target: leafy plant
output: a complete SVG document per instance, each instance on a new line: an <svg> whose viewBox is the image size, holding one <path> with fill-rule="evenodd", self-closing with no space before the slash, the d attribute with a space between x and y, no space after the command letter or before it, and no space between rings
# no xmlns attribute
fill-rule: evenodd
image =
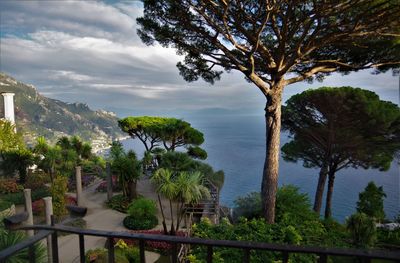
<svg viewBox="0 0 400 263"><path fill-rule="evenodd" d="M130 202L128 198L121 194L117 194L119 195L115 195L107 202L107 206L114 210L116 210L123 213L126 213Z"/></svg>
<svg viewBox="0 0 400 263"><path fill-rule="evenodd" d="M6 201L10 202L16 205L20 205L25 203L24 194L22 191L21 192L13 193L5 195L4 194L1 198ZM35 201L44 197L48 196L52 195L51 194L48 187L45 186L38 189L32 191L31 194L32 201Z"/></svg>
<svg viewBox="0 0 400 263"><path fill-rule="evenodd" d="M23 188L22 186L18 185L15 179L0 179L0 194L6 194L20 192Z"/></svg>
<svg viewBox="0 0 400 263"><path fill-rule="evenodd" d="M20 231L10 231L0 230L0 251L1 251L7 248L15 245L21 242L26 239L26 235ZM8 257L6 263L13 263L30 262L30 256L27 248L19 251L9 258ZM43 263L47 261L47 255L45 247L39 242L34 245L35 262Z"/></svg>
<svg viewBox="0 0 400 263"><path fill-rule="evenodd" d="M51 179L49 175L43 171L37 170L30 173L28 174L25 182L24 187L32 190L33 191L37 189L42 188L45 184L50 183Z"/></svg>
<svg viewBox="0 0 400 263"><path fill-rule="evenodd" d="M2 211L10 208L13 204L14 203L1 199L0 200L0 211Z"/></svg>
<svg viewBox="0 0 400 263"><path fill-rule="evenodd" d="M140 198L133 201L129 206L127 211L129 215L124 219L123 223L126 228L133 230L137 230L150 229L154 227L158 224L158 219L156 215L157 211L156 203L152 200L144 198Z"/></svg>
<svg viewBox="0 0 400 263"><path fill-rule="evenodd" d="M156 214L157 210L156 204L153 200L141 197L133 201L129 204L127 212L129 213L127 214L134 217L143 218L148 217Z"/></svg>
<svg viewBox="0 0 400 263"><path fill-rule="evenodd" d="M129 216L125 217L123 221L123 225L128 229L133 230L146 230L151 229L158 225L158 220L157 216L153 215L145 217L141 218L138 218L133 216Z"/></svg>
<svg viewBox="0 0 400 263"><path fill-rule="evenodd" d="M52 197L53 205L53 214L57 217L59 218L67 214L66 205L65 195L67 191L67 185L68 179L65 177L61 176L57 176L54 180L52 184L50 189Z"/></svg>
<svg viewBox="0 0 400 263"><path fill-rule="evenodd" d="M349 217L346 221L347 228L350 233L352 240L353 245L357 247L370 247L374 245L376 241L377 236L375 223L373 218L370 217L363 213L355 213Z"/></svg>

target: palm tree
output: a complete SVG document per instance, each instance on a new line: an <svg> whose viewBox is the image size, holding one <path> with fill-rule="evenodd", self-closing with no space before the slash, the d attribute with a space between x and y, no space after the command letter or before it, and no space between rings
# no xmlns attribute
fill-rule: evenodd
<svg viewBox="0 0 400 263"><path fill-rule="evenodd" d="M170 234L174 236L179 229L180 223L184 215L184 205L189 203L192 204L198 203L202 199L210 196L209 190L203 185L203 175L199 172L194 172L190 173L186 172L180 172L175 174L170 170L162 168L156 171L151 180L156 186L156 192L160 195L160 194L169 199L171 219L171 225ZM176 201L176 227L175 227L173 211L173 201ZM163 211L160 196L158 197L163 219L163 226L165 223L165 216ZM165 226L163 231L167 232Z"/></svg>
<svg viewBox="0 0 400 263"><path fill-rule="evenodd" d="M162 204L160 194L161 194L168 198L169 200L168 196L169 196L173 198L175 193L176 193L175 184L173 184L172 179L173 174L170 170L162 168L159 168L153 175L151 179L151 182L155 184L157 186L156 190L159 204L163 221L162 222L164 233L167 234L168 232L165 219L165 215ZM173 216L172 213L172 203L170 199L171 218L171 220ZM172 232L173 221L172 219L172 223L171 230Z"/></svg>

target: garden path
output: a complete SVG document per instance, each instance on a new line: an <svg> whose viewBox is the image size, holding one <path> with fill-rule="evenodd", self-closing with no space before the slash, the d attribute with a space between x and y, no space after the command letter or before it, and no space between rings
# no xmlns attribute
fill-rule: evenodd
<svg viewBox="0 0 400 263"><path fill-rule="evenodd" d="M84 206L88 208L87 215L83 218L87 223L87 228L92 229L114 231L126 231L126 228L121 224L126 214L107 208L104 204L106 200L106 193L100 193L95 191L96 187L100 184L100 180L98 180L83 191ZM79 243L77 235L69 235L59 238L59 252L60 262L64 263L79 262ZM85 249L88 250L94 248L99 248L104 247L105 242L105 238L97 237L85 236ZM152 186L146 178L138 183L138 192L146 197L150 195L153 190ZM147 263L156 262L160 255L153 252L146 251L145 255Z"/></svg>

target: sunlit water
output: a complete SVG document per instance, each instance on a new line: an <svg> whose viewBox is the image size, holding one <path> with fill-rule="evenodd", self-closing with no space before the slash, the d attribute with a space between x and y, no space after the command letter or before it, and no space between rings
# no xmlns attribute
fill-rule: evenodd
<svg viewBox="0 0 400 263"><path fill-rule="evenodd" d="M202 146L208 153L207 162L217 170L223 169L225 173L225 182L220 197L221 203L228 206L232 206L235 199L253 191L260 191L260 186L265 153L265 129L263 116L210 116L206 117L200 117L184 118L194 126L205 134L205 142ZM333 206L332 211L333 217L343 222L346 217L354 213L359 192L363 190L369 181L374 181L378 186L382 186L387 196L384 203L386 215L390 219L395 217L400 211L400 197L399 166L394 160L389 171L382 172L372 169L348 169L339 171L336 176L333 197ZM301 192L307 193L313 202L318 176L318 169L304 168L301 163L293 163L285 162L281 157L279 175L279 185L290 184L298 186ZM129 139L123 142L126 149L134 149L140 156L144 149L138 140ZM286 135L282 135L282 146L288 139Z"/></svg>

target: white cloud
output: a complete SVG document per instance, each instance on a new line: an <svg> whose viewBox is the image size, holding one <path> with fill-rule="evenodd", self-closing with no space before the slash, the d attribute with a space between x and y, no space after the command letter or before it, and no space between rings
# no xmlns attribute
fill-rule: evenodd
<svg viewBox="0 0 400 263"><path fill-rule="evenodd" d="M221 81L212 86L202 81L191 83L183 81L175 66L180 57L176 55L175 50L158 46L148 47L141 43L136 33L135 19L143 13L142 5L135 2L124 2L110 5L97 1L9 1L0 3L1 13L1 29L3 34L1 40L1 70L11 74L22 81L35 84L39 90L52 97L72 102L77 101L86 102L97 108L107 107L122 108L194 109L218 107L229 108L253 108L263 110L265 99L254 85L245 81L241 73L224 74ZM388 74L373 76L366 71L343 77L335 73L323 83L315 83L311 85L299 83L285 89L284 99L307 88L322 86L338 86L349 85L376 90L384 99L397 101L397 79Z"/></svg>

